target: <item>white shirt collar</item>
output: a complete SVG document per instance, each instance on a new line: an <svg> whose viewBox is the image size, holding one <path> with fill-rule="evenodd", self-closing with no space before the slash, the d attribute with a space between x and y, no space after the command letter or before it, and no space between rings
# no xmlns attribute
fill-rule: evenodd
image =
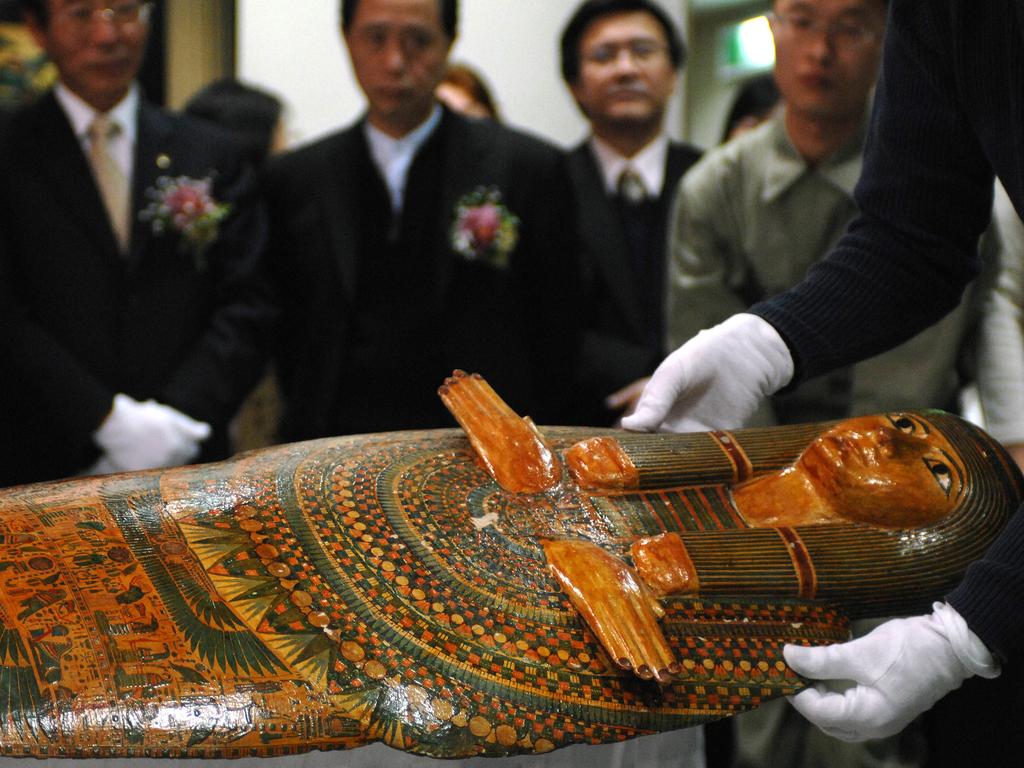
<svg viewBox="0 0 1024 768"><path fill-rule="evenodd" d="M404 136L397 138L392 137L375 127L367 119L364 123L364 130L372 158L386 183L391 197L392 208L395 213L401 212L408 171L417 152L432 134L440 122L444 110L436 103L428 118L419 126Z"/></svg>
<svg viewBox="0 0 1024 768"><path fill-rule="evenodd" d="M55 96L68 117L76 136L84 146L88 145L88 129L99 112L87 103L60 81L54 88ZM137 84L133 83L124 98L106 114L120 125L121 133L130 145L134 146L137 135L137 115L140 97Z"/></svg>
<svg viewBox="0 0 1024 768"><path fill-rule="evenodd" d="M636 171L643 180L648 195L652 197L660 196L664 184L665 168L669 146L668 134L661 133L631 158L626 158L606 142L596 136L591 136L590 145L604 178L606 191L610 196L616 193L619 178L623 170L629 167Z"/></svg>

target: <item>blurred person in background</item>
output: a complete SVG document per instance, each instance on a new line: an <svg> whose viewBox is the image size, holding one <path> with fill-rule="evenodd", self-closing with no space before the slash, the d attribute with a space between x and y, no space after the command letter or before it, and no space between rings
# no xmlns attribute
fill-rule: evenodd
<svg viewBox="0 0 1024 768"><path fill-rule="evenodd" d="M286 133L283 115L284 109L281 100L271 93L231 78L222 78L209 83L191 96L181 110L186 114L210 122L231 133L237 142L242 144L247 158L256 166L260 165L272 154L286 149Z"/></svg>
<svg viewBox="0 0 1024 768"><path fill-rule="evenodd" d="M724 143L760 125L768 119L779 105L780 96L773 72L752 77L742 83L737 90L727 115L720 143Z"/></svg>
<svg viewBox="0 0 1024 768"><path fill-rule="evenodd" d="M564 80L590 128L590 136L569 153L569 168L578 210L578 234L584 271L585 327L583 349L575 382L578 404L577 423L608 426L617 419L627 402L618 391L638 378L649 375L663 356L665 275L667 268L667 230L672 201L680 177L701 155L695 147L669 140L665 126L665 114L687 54L681 36L662 8L648 0L588 0L576 8L561 37L561 67Z"/></svg>
<svg viewBox="0 0 1024 768"><path fill-rule="evenodd" d="M182 108L184 113L218 126L230 134L251 165L258 169L273 154L283 151L286 147L286 132L283 102L274 94L231 78L221 78L210 83L192 95ZM280 420L281 398L276 373L268 362L268 371L241 405L229 428L232 453L278 443L278 424Z"/></svg>
<svg viewBox="0 0 1024 768"><path fill-rule="evenodd" d="M276 365L284 399L283 440L401 429L451 426L451 418L435 391L455 367L482 372L513 406L544 424L565 421L570 392L549 382L568 379L575 361L578 272L572 240L573 209L562 154L552 145L489 120L469 119L440 105L436 96L456 34L457 6L454 0L347 0L341 4L342 32L357 80L367 99L367 113L349 128L267 163L263 185L271 218L271 267L284 301Z"/></svg>
<svg viewBox="0 0 1024 768"><path fill-rule="evenodd" d="M78 0L22 0L26 25L60 72L54 89L6 121L0 139L0 307L0 353L6 364L0 418L0 486L78 474L132 470L223 458L228 454L227 423L257 379L265 361L274 309L258 267L265 240L265 218L254 200L243 154L225 134L189 117L171 114L145 101L136 82L149 34L150 4L126 0L112 6Z"/></svg>
<svg viewBox="0 0 1024 768"><path fill-rule="evenodd" d="M500 122L499 110L490 89L479 72L467 64L461 63L449 63L435 93L439 101L450 109L470 117L491 119Z"/></svg>

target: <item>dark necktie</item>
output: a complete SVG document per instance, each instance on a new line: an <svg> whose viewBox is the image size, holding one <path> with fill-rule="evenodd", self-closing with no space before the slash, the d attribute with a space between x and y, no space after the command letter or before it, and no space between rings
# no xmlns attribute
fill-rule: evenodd
<svg viewBox="0 0 1024 768"><path fill-rule="evenodd" d="M627 166L621 173L618 179L617 186L617 191L620 198L629 205L637 205L643 202L647 199L647 192L642 177L633 169Z"/></svg>
<svg viewBox="0 0 1024 768"><path fill-rule="evenodd" d="M657 199L649 197L643 181L639 174L628 166L619 176L617 188L617 199L631 267L644 304L645 335L650 343L655 346L660 345L662 294L664 284L664 248L658 237L659 228L658 223L659 207Z"/></svg>

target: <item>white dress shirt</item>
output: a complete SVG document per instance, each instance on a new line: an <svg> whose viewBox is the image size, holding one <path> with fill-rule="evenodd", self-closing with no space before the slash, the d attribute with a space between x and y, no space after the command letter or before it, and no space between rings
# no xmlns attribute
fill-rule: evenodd
<svg viewBox="0 0 1024 768"><path fill-rule="evenodd" d="M416 153L432 134L440 122L443 110L436 103L430 115L420 126L401 138L393 138L370 124L368 119L364 124L365 133L372 157L388 188L393 214L397 217L402 211L406 184L408 173Z"/></svg>
<svg viewBox="0 0 1024 768"><path fill-rule="evenodd" d="M619 179L623 171L629 168L635 171L643 181L648 196L654 198L661 196L665 175L665 169L669 146L668 134L662 133L631 158L625 157L607 143L596 136L591 137L590 146L603 176L606 191L609 196L614 196L617 192Z"/></svg>
<svg viewBox="0 0 1024 768"><path fill-rule="evenodd" d="M140 97L137 85L133 83L125 97L114 107L106 113L111 121L117 123L120 129L108 142L108 151L126 177L130 190L134 163L134 152L138 133L137 118ZM55 97L67 116L86 157L89 156L91 140L89 134L90 127L98 112L59 81L54 90Z"/></svg>

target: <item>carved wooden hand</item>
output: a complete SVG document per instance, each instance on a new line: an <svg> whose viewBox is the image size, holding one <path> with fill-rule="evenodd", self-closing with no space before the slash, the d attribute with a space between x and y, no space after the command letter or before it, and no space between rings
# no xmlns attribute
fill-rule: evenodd
<svg viewBox="0 0 1024 768"><path fill-rule="evenodd" d="M518 493L536 493L551 489L558 484L561 476L561 465L530 418L518 416L497 394L481 376L456 370L437 391L445 405L463 428L488 471L504 489Z"/></svg>
<svg viewBox="0 0 1024 768"><path fill-rule="evenodd" d="M580 540L550 540L543 543L550 569L573 604L616 664L624 669L634 671L639 677L664 683L680 670L657 621L665 613L653 594L626 563L591 542Z"/></svg>

